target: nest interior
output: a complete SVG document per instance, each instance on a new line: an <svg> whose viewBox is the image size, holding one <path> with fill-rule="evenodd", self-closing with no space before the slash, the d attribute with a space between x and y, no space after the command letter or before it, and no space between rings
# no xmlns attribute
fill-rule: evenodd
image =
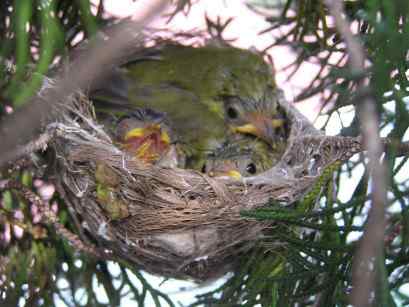
<svg viewBox="0 0 409 307"><path fill-rule="evenodd" d="M48 126L55 136L51 144L56 154L58 178L69 204L81 222L81 226L97 244L111 250L113 254L139 266L149 272L175 278L187 278L203 281L219 277L233 267L236 256L252 248L265 229L276 227L271 224L243 218L240 211L261 207L273 200L283 206L290 204L299 199L311 188L327 165L343 158L355 144L352 139L327 137L313 127L310 122L282 97L278 102L287 114L291 127L286 149L280 161L269 170L254 177L247 177L241 181L212 178L199 172L187 169L165 168L145 164L129 156L118 148L95 119L92 105L83 94L76 94L58 107L58 120ZM111 208L104 208L96 197L97 184L95 178L96 168L102 163L117 179L111 191L115 206ZM114 218L106 212L116 213Z"/></svg>

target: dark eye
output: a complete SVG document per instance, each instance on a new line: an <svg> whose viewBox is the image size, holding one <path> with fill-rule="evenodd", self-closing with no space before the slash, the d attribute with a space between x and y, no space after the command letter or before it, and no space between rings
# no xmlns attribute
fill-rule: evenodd
<svg viewBox="0 0 409 307"><path fill-rule="evenodd" d="M206 164L203 164L202 169L201 167L201 172L204 173L206 173L207 169Z"/></svg>
<svg viewBox="0 0 409 307"><path fill-rule="evenodd" d="M231 107L228 107L227 110L227 114L228 118L233 119L237 119L238 117L238 112L235 108Z"/></svg>
<svg viewBox="0 0 409 307"><path fill-rule="evenodd" d="M251 163L246 166L246 170L249 174L254 175L257 171L256 165L253 163Z"/></svg>

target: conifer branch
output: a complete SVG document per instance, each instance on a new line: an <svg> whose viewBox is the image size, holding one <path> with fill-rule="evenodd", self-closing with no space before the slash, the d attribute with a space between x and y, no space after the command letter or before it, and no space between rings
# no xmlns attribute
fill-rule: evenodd
<svg viewBox="0 0 409 307"><path fill-rule="evenodd" d="M376 103L370 95L365 95L362 100L357 106L361 118L362 128L362 133L369 159L369 169L373 179L372 183L373 197L363 236L353 262L353 290L350 299L351 304L355 306L369 306L370 302L370 294L375 288L375 259L381 255L385 226L384 208L386 201L386 171L385 166L381 164L379 160L382 153L382 142L380 138L378 128L379 126L375 107ZM344 16L343 1L339 0L326 0L325 2L335 22L335 25L338 31L344 39L349 57L350 68L355 74L365 76L365 57L363 48L350 29L350 25ZM362 78L358 84L358 91L362 91L366 87Z"/></svg>

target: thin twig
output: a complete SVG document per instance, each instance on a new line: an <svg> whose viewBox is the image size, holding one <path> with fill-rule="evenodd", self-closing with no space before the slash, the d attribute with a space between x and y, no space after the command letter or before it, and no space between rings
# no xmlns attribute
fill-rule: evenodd
<svg viewBox="0 0 409 307"><path fill-rule="evenodd" d="M386 152L390 150L394 151L395 157L404 157L409 156L409 141L403 142L399 142L401 141L391 138L380 138L381 148L381 152ZM368 150L363 140L365 138L363 137L356 137L351 139L357 145L349 150L351 151L346 151L345 160L350 158L354 154L362 152ZM347 139L347 137L339 137L341 139Z"/></svg>
<svg viewBox="0 0 409 307"><path fill-rule="evenodd" d="M396 157L400 157L407 156L409 155L409 141L404 142L400 142L399 140L388 138L382 138L381 140L384 147L384 152L390 149L395 152L394 153Z"/></svg>
<svg viewBox="0 0 409 307"><path fill-rule="evenodd" d="M10 180L1 184L0 189L15 189L21 192L24 197L29 201L37 206L44 219L49 223L53 225L57 233L63 237L70 242L72 246L76 249L84 252L93 256L97 258L104 258L104 256L95 246L87 245L82 242L77 235L73 233L66 228L59 222L57 217L55 213L43 202L41 198L32 191L18 182Z"/></svg>
<svg viewBox="0 0 409 307"><path fill-rule="evenodd" d="M376 103L371 96L365 95L362 100L357 106L361 118L362 128L362 133L369 159L368 167L372 175L372 189L373 193L371 207L368 216L364 234L363 235L353 263L353 290L350 297L350 301L353 306L370 306L370 294L374 291L375 283L375 269L376 257L379 257L381 253L385 228L385 219L384 215L386 199L386 168L379 161L383 148L378 129L378 122L375 107ZM343 1L339 0L325 0L326 4L335 21L336 27L346 43L349 59L350 68L354 73L363 74L365 70L365 60L364 51L360 43L354 36L346 19L344 18ZM364 86L364 80L361 80L358 85L361 90Z"/></svg>
<svg viewBox="0 0 409 307"><path fill-rule="evenodd" d="M36 139L31 141L27 144L18 146L13 152L13 154L8 161L7 161L9 165L13 165L12 170L17 168L13 166L22 159L29 157L29 155L39 150L44 151L53 137L53 133L51 130L47 130L47 131L39 135ZM31 160L29 159L25 161L29 162Z"/></svg>

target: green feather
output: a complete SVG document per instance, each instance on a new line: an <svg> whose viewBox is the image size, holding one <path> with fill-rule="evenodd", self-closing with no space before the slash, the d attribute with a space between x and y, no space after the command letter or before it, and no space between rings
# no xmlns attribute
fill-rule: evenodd
<svg viewBox="0 0 409 307"><path fill-rule="evenodd" d="M166 45L161 48L148 48L138 53L118 70L115 71L106 83L106 87L96 90L91 93L97 112L104 114L108 113L120 116L136 107L147 107L166 114L172 124L172 129L187 156L187 167L199 169L207 154L213 151L224 142L231 133L227 124L225 111L227 98L236 97L242 107L242 117L237 121L237 125L242 125L246 123L246 114L256 111L274 116L276 107L275 83L270 66L258 55L249 51L230 47L221 48L212 46L197 48L175 45Z"/></svg>

